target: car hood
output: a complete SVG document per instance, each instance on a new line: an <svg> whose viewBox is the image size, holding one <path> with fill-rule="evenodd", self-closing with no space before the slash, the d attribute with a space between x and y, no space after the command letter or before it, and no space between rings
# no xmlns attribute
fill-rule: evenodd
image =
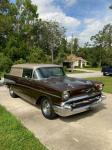
<svg viewBox="0 0 112 150"><path fill-rule="evenodd" d="M68 91L73 90L86 89L91 87L93 86L93 82L88 80L79 79L77 78L73 78L65 76L63 77L58 77L54 78L54 77L44 80L43 81L45 85L46 83L46 85L56 89L60 91L61 91L70 90Z"/></svg>

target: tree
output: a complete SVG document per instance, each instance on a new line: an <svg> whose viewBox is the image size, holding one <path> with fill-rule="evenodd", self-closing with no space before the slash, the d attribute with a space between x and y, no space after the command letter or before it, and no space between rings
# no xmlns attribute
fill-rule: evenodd
<svg viewBox="0 0 112 150"><path fill-rule="evenodd" d="M77 53L79 46L78 38L74 38L73 41L73 54L77 54Z"/></svg>
<svg viewBox="0 0 112 150"><path fill-rule="evenodd" d="M77 52L79 48L79 45L78 38L74 38L72 35L72 38L70 42L68 44L68 48L71 54L73 54L77 55Z"/></svg>
<svg viewBox="0 0 112 150"><path fill-rule="evenodd" d="M48 57L44 54L42 49L38 47L39 48L35 48L30 51L30 56L29 54L28 61L31 63L39 63L46 62L48 59Z"/></svg>
<svg viewBox="0 0 112 150"><path fill-rule="evenodd" d="M38 46L42 48L44 53L47 55L50 55L51 56L52 64L54 60L57 56L58 52L58 48L61 44L61 42L62 38L66 35L64 35L65 31L64 28L59 25L59 23L51 21L50 22L46 21L39 20L41 21L38 24L39 30L37 30L38 42Z"/></svg>
<svg viewBox="0 0 112 150"><path fill-rule="evenodd" d="M33 5L31 0L16 0L16 3L12 3L8 0L1 0L0 3L0 51L3 55L1 56L6 56L5 58L6 60L6 57L13 62L13 64L17 63L32 62L44 63L52 61L52 63L55 62L61 63L68 52L67 43L67 41L65 35L65 29L58 23L54 21L44 21L40 19L39 18L38 10L36 5ZM76 41L75 39L74 50L77 46ZM3 59L4 64L5 66L5 62Z"/></svg>
<svg viewBox="0 0 112 150"><path fill-rule="evenodd" d="M16 15L15 30L17 34L15 35L19 37L20 41L23 40L26 44L26 50L27 50L33 47L34 43L34 35L35 37L34 31L34 27L36 23L37 21L38 23L38 19L37 6L32 4L31 1L32 0L17 0L16 3L17 13Z"/></svg>
<svg viewBox="0 0 112 150"><path fill-rule="evenodd" d="M110 24L109 24L105 26L102 31L98 31L100 32L94 36L91 37L92 42L93 40L94 46L96 49L97 49L99 57L99 66L107 64L112 64L112 25Z"/></svg>
<svg viewBox="0 0 112 150"><path fill-rule="evenodd" d="M2 53L0 53L0 72L9 72L11 65L13 64L10 58L9 58Z"/></svg>
<svg viewBox="0 0 112 150"><path fill-rule="evenodd" d="M8 38L13 29L12 22L13 17L10 15L11 9L11 3L10 5L9 0L1 0L0 3L0 51L3 51L7 43Z"/></svg>
<svg viewBox="0 0 112 150"><path fill-rule="evenodd" d="M64 60L66 56L68 51L67 46L67 40L64 38L62 38L60 42L60 46L58 48L58 52L57 56L56 63L62 63Z"/></svg>
<svg viewBox="0 0 112 150"><path fill-rule="evenodd" d="M27 49L26 46L26 42L25 44L24 40L20 40L18 36L12 36L14 35L10 36L9 40L7 42L6 49L5 47L4 54L5 54L10 58L12 58L10 59L14 62L22 58L23 58L25 61L28 54L29 54Z"/></svg>

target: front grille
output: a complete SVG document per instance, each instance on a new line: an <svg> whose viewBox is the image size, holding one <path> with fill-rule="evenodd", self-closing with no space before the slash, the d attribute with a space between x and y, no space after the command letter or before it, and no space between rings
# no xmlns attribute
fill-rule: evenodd
<svg viewBox="0 0 112 150"><path fill-rule="evenodd" d="M71 105L72 108L76 108L88 105L93 103L99 100L101 96L101 94L97 94L99 95L91 96L90 96L86 98L73 101L66 103L70 105Z"/></svg>
<svg viewBox="0 0 112 150"><path fill-rule="evenodd" d="M98 99L94 99L94 100L89 101L91 100L85 100L79 103L74 103L76 104L75 107L73 105L72 108L77 108L89 105L97 101L98 101Z"/></svg>

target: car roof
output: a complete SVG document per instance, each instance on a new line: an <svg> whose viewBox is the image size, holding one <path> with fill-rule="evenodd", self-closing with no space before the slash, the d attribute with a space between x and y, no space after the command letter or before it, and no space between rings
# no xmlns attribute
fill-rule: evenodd
<svg viewBox="0 0 112 150"><path fill-rule="evenodd" d="M15 64L17 65L13 65L12 68L24 68L33 69L45 67L63 67L61 65L49 64Z"/></svg>

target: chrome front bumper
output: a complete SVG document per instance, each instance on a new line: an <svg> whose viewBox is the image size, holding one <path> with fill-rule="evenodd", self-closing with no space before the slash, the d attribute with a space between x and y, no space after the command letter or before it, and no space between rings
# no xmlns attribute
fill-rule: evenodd
<svg viewBox="0 0 112 150"><path fill-rule="evenodd" d="M71 106L66 104L61 106L54 105L53 107L56 114L60 115L58 116L63 116L64 117L76 114L89 110L96 107L100 105L105 98L105 96L103 95L99 98L100 99L95 102L91 104L84 106L72 109L72 107Z"/></svg>

